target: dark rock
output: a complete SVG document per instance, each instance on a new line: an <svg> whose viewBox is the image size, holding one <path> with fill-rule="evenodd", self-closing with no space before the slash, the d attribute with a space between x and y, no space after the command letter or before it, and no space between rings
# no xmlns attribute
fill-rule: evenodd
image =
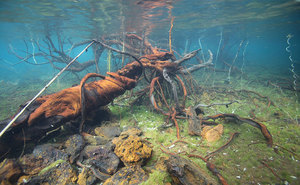
<svg viewBox="0 0 300 185"><path fill-rule="evenodd" d="M137 185L147 180L148 178L148 177L145 172L140 166L136 165L132 166L125 167L121 169L110 178L105 181L104 185L115 185L119 184L126 185Z"/></svg>
<svg viewBox="0 0 300 185"><path fill-rule="evenodd" d="M19 164L14 160L10 159L5 159L0 165L0 183L1 185L10 184L14 184L16 183L18 179L22 174L23 173L21 168Z"/></svg>
<svg viewBox="0 0 300 185"><path fill-rule="evenodd" d="M85 142L82 136L78 134L77 134L68 138L68 139L65 143L65 148L66 146L65 152L70 155L70 157L69 159L72 164L79 155L82 149L84 148Z"/></svg>
<svg viewBox="0 0 300 185"><path fill-rule="evenodd" d="M196 166L189 160L183 158L179 156L170 156L166 163L168 172L171 176L174 183L172 184L181 185L200 185L198 184L205 185L213 185L218 184L216 180L209 176L205 171L200 168Z"/></svg>
<svg viewBox="0 0 300 185"><path fill-rule="evenodd" d="M32 154L34 154L32 155L38 159L42 158L43 159L43 163L47 164L51 163L60 159L67 161L68 157L68 154L56 148L54 145L50 144L43 144L45 145L40 145L36 146Z"/></svg>
<svg viewBox="0 0 300 185"><path fill-rule="evenodd" d="M86 163L100 170L100 172L111 175L115 173L116 172L120 162L119 158L116 155L111 149L109 146L86 146L83 152L83 157L86 158L85 162L83 163Z"/></svg>

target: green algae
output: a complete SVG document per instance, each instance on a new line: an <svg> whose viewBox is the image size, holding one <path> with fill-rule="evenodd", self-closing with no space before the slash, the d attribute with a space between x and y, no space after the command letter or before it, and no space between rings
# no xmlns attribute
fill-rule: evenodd
<svg viewBox="0 0 300 185"><path fill-rule="evenodd" d="M170 183L171 183L171 179L168 174L169 173L162 171L156 170L150 174L148 180L140 184L141 185L164 185L169 182Z"/></svg>
<svg viewBox="0 0 300 185"><path fill-rule="evenodd" d="M38 175L40 176L46 173L50 170L56 167L60 164L66 162L65 160L60 159L56 161L47 166L40 171Z"/></svg>

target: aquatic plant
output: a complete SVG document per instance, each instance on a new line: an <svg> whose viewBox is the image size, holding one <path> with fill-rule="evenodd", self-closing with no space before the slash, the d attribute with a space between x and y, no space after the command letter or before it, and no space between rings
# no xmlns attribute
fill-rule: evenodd
<svg viewBox="0 0 300 185"><path fill-rule="evenodd" d="M290 34L288 34L287 37L287 41L286 41L288 45L286 48L286 50L289 54L289 59L291 63L290 65L291 67L290 71L292 72L293 82L293 88L295 92L295 96L297 97L297 80L298 76L295 71L294 61L292 57L292 53L290 49L291 46L290 41L290 39L294 36Z"/></svg>

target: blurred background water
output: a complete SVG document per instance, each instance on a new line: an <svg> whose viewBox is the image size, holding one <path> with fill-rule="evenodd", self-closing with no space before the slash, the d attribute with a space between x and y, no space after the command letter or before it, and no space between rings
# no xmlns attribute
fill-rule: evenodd
<svg viewBox="0 0 300 185"><path fill-rule="evenodd" d="M296 0L214 0L119 0L31 0L1 0L0 5L0 49L1 53L0 60L0 81L4 83L2 87L8 82L17 85L25 84L40 83L39 79L50 80L58 71L49 64L41 65L34 65L28 64L44 64L46 60L40 57L30 58L27 64L15 55L24 56L34 53L39 53L36 43L42 43L46 36L51 36L57 45L58 36L63 38L65 52L71 48L73 43L95 38L99 38L104 35L115 33L133 32L139 35L147 35L152 45L168 50L168 39L171 20L174 16L174 27L172 31L172 41L173 49L182 54L189 52L202 46L203 52L206 58L208 48L213 51L215 57L214 62L217 68L224 68L223 61L231 62L235 57L240 43L242 42L241 51L237 58L236 65L245 69L251 66L255 68L251 70L266 68L267 71L284 75L292 80L291 65L289 54L286 50L287 45L287 36L292 36L290 41L295 74L300 75L300 49L299 45L300 37L300 2ZM100 60L100 71L103 75L107 70L105 53ZM79 58L81 62L92 59L92 53L90 51ZM91 67L79 74L77 81L88 72L95 72L95 66ZM75 57L83 47L71 51L70 56ZM43 87L45 83L43 81L37 88ZM6 91L1 91L2 95Z"/></svg>

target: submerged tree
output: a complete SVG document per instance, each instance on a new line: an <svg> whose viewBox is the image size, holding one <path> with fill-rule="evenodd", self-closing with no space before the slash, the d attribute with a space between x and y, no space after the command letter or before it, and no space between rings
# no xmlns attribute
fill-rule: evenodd
<svg viewBox="0 0 300 185"><path fill-rule="evenodd" d="M193 93L193 82L189 76L193 72L212 65L213 55L211 51L208 51L210 57L207 61L187 67L182 65L188 60L196 56L199 50L196 50L177 59L171 46L171 33L170 36L170 51L159 48L153 47L146 37L141 37L135 34L126 34L124 39L123 34L116 34L103 36L99 39L88 40L80 43L74 44L72 48L89 43L89 46L93 44L95 60L82 63L77 62L75 57L72 61L75 65L69 69L80 71L94 64L97 66L101 54L105 51L110 51L129 56L135 60L123 66L124 61L121 61L123 67L115 72L107 72L107 76L102 75L95 73L89 73L81 80L80 85L68 88L56 93L39 97L36 100L22 106L26 106L23 110L23 114L14 121L8 119L1 122L0 125L3 129L10 122L14 122L11 128L1 137L0 150L2 155L18 146L22 145L24 140L31 141L37 140L51 132L60 128L64 123L81 118L79 129L81 134L84 130L84 124L87 113L91 113L108 104L127 90L133 89L139 81L143 80L146 86L135 93L137 99L145 96L149 97L151 103L156 110L167 117L167 122L171 121L176 127L178 140L181 140L179 127L177 119L191 119L197 124L208 123L208 119L216 119L229 117L238 121L247 123L255 127L259 128L267 140L269 146L272 146L272 137L265 125L250 119L240 117L234 114L221 114L201 118L196 116L195 112L199 105L189 109L185 109L186 98L189 92ZM23 61L27 61L31 57L41 56L48 60L54 68L60 68L54 63L67 63L72 59L64 50L63 44L66 43L58 36L58 41L59 45L55 46L52 39L46 35L46 39L42 41L47 47L41 46L41 43L34 42L39 48L40 53L29 54L25 57L19 57ZM99 77L103 79L85 84L90 77L92 77ZM215 167L210 166L209 170L216 171ZM223 177L219 175L220 182ZM8 141L13 144L8 146ZM47 52L41 48L47 48ZM185 83L189 84L187 89Z"/></svg>

